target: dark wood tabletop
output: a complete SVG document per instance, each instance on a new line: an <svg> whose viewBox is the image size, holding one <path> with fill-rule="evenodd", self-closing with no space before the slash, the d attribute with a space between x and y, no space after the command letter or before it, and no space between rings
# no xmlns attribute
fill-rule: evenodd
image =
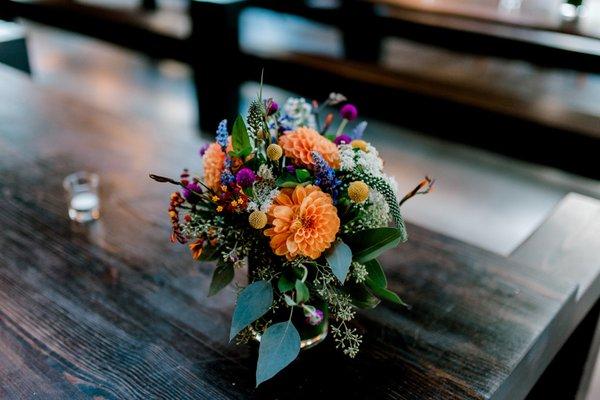
<svg viewBox="0 0 600 400"><path fill-rule="evenodd" d="M360 355L351 361L336 351L330 341L306 352L278 377L254 390L256 347L227 344L227 335L235 296L233 287L209 299L206 295L212 265L193 263L185 248L169 242L168 200L169 188L149 181L148 172L175 176L184 165L199 170L197 150L203 139L187 133L176 132L107 113L32 83L25 75L0 66L0 397L4 399L37 398L52 399L197 398L202 399L259 398L456 399L523 399L561 345L577 294L577 285L552 274L540 274L537 269L410 224L410 241L382 257L392 286L411 307L407 309L385 304L358 317L358 328L366 331ZM101 220L86 227L72 225L67 218L67 206L61 183L63 176L81 169L99 173L101 181Z"/></svg>

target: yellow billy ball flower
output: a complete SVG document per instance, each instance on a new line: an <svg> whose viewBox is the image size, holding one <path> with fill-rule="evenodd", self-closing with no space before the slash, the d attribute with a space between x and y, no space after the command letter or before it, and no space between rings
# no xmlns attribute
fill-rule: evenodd
<svg viewBox="0 0 600 400"><path fill-rule="evenodd" d="M267 157L272 160L275 161L279 160L282 157L283 153L282 147L278 145L273 143L268 146L266 151L267 153Z"/></svg>
<svg viewBox="0 0 600 400"><path fill-rule="evenodd" d="M248 220L251 227L257 229L261 229L265 227L267 223L267 214L261 211L257 210L252 212L249 216Z"/></svg>
<svg viewBox="0 0 600 400"><path fill-rule="evenodd" d="M358 203L362 203L366 201L368 197L369 193L369 187L362 181L354 181L349 184L348 191L348 195L350 199L354 202Z"/></svg>
<svg viewBox="0 0 600 400"><path fill-rule="evenodd" d="M351 141L351 145L353 148L357 148L365 152L368 152L368 144L366 141L358 139Z"/></svg>

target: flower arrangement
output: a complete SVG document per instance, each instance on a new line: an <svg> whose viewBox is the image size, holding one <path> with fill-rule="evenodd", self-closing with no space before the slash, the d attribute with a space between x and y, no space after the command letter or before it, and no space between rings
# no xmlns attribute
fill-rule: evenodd
<svg viewBox="0 0 600 400"><path fill-rule="evenodd" d="M273 99L263 100L261 94L251 103L246 120L238 116L230 131L226 119L218 125L215 141L200 150L204 169L203 178L193 177L185 169L178 180L152 175L153 179L178 185L181 189L171 194L169 210L172 226L171 241L188 244L194 260L217 261L208 295L217 293L234 279L234 270L248 266L248 285L240 289L232 319L230 338L242 343L254 339L260 340L256 385L272 377L296 358L301 348L319 342L330 332L337 347L352 358L357 354L363 337L350 324L358 308L373 308L382 300L403 304L399 297L387 288L387 281L377 258L380 254L406 240L407 235L399 207L410 197L430 191L433 181L427 178L400 200L395 180L383 172L383 162L376 149L362 138L368 123L362 121L347 131L348 125L357 119L358 111L343 95L332 93L321 105L298 98L289 98L281 109ZM321 120L324 111L339 106L341 121L333 134L334 115L330 112Z"/></svg>

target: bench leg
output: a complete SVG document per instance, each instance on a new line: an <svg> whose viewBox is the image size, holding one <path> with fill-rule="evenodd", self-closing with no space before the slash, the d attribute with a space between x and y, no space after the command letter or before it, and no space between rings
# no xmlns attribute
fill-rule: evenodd
<svg viewBox="0 0 600 400"><path fill-rule="evenodd" d="M190 4L190 13L192 21L192 34L190 42L191 64L194 71L195 88L197 94L200 129L204 132L214 132L219 121L225 118L233 122L238 112L240 98L239 89L242 79L242 74L235 71L241 71L245 66L241 63L241 52L239 46L239 34L238 21L242 2L226 2L222 3L195 1Z"/></svg>
<svg viewBox="0 0 600 400"><path fill-rule="evenodd" d="M157 9L157 5L156 0L142 0L141 7L143 10L148 11L153 11Z"/></svg>
<svg viewBox="0 0 600 400"><path fill-rule="evenodd" d="M368 26L375 20L373 6L370 2L359 0L346 1L341 11L344 14L343 25L341 26L344 51L345 58L352 60L370 62L377 62L380 56L383 36L379 33L379 28Z"/></svg>
<svg viewBox="0 0 600 400"><path fill-rule="evenodd" d="M26 38L23 37L3 42L0 42L0 63L2 63L10 66L28 74L31 74L31 70L30 65L27 48Z"/></svg>

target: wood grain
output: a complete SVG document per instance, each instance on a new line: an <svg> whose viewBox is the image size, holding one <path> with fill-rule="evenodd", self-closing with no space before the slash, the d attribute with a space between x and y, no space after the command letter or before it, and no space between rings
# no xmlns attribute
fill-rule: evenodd
<svg viewBox="0 0 600 400"><path fill-rule="evenodd" d="M529 264L544 274L552 275L566 282L573 282L577 285L576 307L568 323L568 333L571 337L544 376L545 384L538 384L534 390L537 399L553 395L573 398L584 399L587 391L597 358L600 341L600 325L598 324L600 311L600 258L597 253L600 242L600 204L598 200L571 193L560 202L542 225L511 255L512 259ZM563 365L572 365L566 374Z"/></svg>
<svg viewBox="0 0 600 400"><path fill-rule="evenodd" d="M227 334L234 298L233 287L210 299L205 298L211 266L193 264L185 248L168 243L169 228L166 213L169 188L147 180L147 172L175 176L183 165L197 169L199 161L196 151L202 140L111 115L31 83L25 77L0 67L0 341L9 346L0 348L0 378L19 384L5 385L6 398L30 398L41 392L42 398L197 398L202 399L265 398L436 399L517 399L525 396L533 381L519 381L514 375L526 377L523 365L543 368L542 362L555 350L550 344L574 305L575 286L555 277L413 225L409 226L410 242L382 257L390 278L390 284L412 307L408 309L385 305L358 318L358 329L366 331L361 354L351 361L334 349L331 340L307 352L274 380L254 390L255 347L227 344ZM93 170L101 174L101 220L85 229L69 225L61 183L62 176L77 169Z"/></svg>

